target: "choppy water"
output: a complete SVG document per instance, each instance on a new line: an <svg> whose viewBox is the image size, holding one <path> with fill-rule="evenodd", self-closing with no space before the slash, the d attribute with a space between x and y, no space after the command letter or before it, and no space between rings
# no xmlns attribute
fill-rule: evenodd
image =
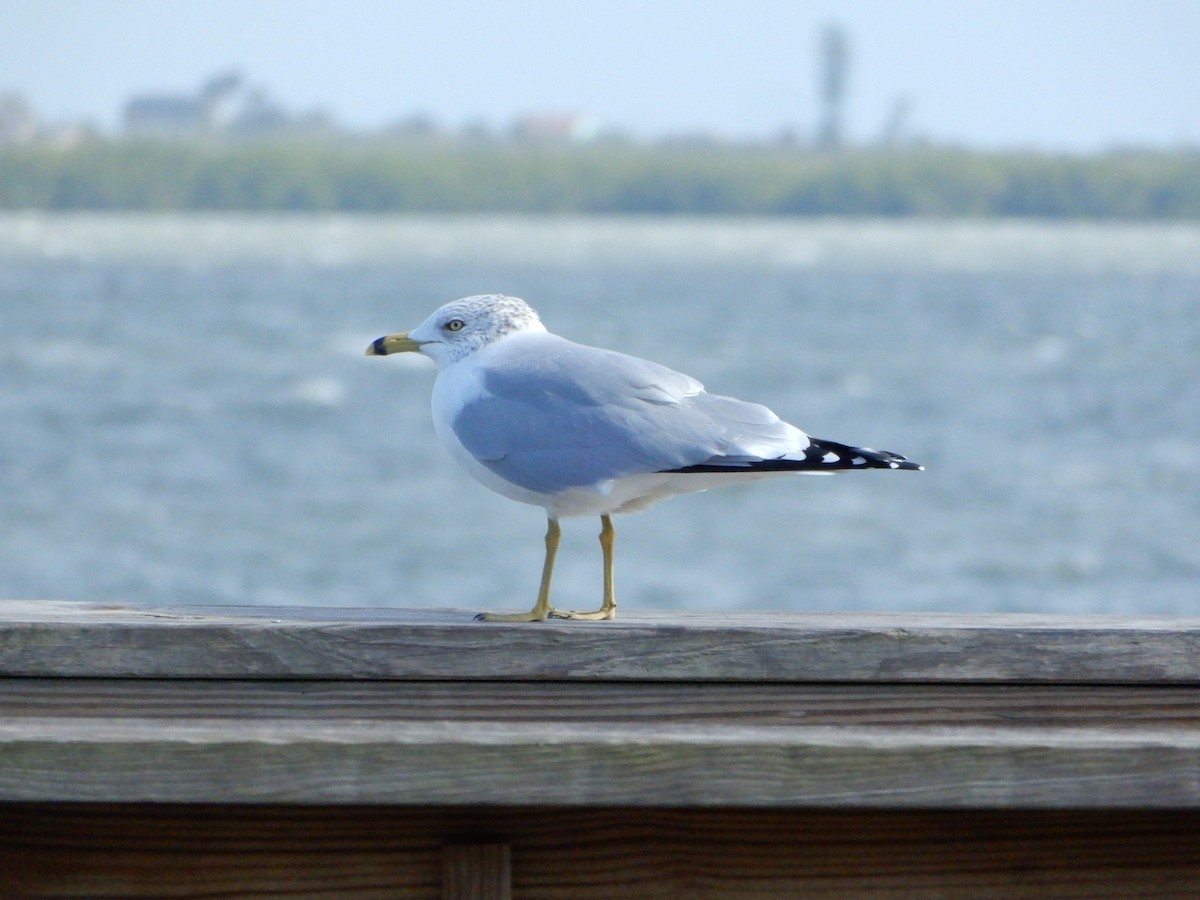
<svg viewBox="0 0 1200 900"><path fill-rule="evenodd" d="M1196 614L1200 605L1200 227L1186 226L438 218L66 217L0 216L0 596L113 601L528 608L541 565L543 513L491 494L453 466L436 443L427 411L433 368L416 359L363 359L370 338L414 325L440 302L492 290L525 296L562 335L653 358L697 376L712 390L761 401L815 435L895 450L927 464L925 474L869 472L824 479L791 479L679 498L618 521L618 594L624 608L997 610ZM595 522L569 519L555 588L561 606L594 606L601 586Z"/></svg>

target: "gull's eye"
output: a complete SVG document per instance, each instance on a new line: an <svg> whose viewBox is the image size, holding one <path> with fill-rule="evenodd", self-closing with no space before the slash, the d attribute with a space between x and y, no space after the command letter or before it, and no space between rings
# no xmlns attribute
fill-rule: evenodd
<svg viewBox="0 0 1200 900"><path fill-rule="evenodd" d="M463 320L455 318L447 322L444 326L445 330L452 332L457 332L463 329L466 323Z"/></svg>

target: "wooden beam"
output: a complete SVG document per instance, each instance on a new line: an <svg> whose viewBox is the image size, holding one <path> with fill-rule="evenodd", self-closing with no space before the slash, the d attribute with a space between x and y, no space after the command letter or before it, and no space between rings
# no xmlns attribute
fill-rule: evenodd
<svg viewBox="0 0 1200 900"><path fill-rule="evenodd" d="M1053 616L984 616L873 614L629 614L612 623L550 621L530 624L476 623L469 612L371 609L241 608L142 608L35 601L0 601L0 675L73 677L388 679L494 679L643 681L818 682L1165 683L1200 684L1200 619L1114 619Z"/></svg>
<svg viewBox="0 0 1200 900"><path fill-rule="evenodd" d="M1022 616L701 615L629 616L617 623L486 624L460 613L384 610L162 609L0 602L0 897L239 895L370 897L845 896L1200 895L1200 620L1109 620Z"/></svg>
<svg viewBox="0 0 1200 900"><path fill-rule="evenodd" d="M0 800L433 804L828 807L1200 807L1200 690L1192 687L1114 687L959 685L724 685L669 683L405 683L12 679L0 691Z"/></svg>
<svg viewBox="0 0 1200 900"><path fill-rule="evenodd" d="M13 678L0 682L0 721L98 721L143 719L149 728L155 721L296 721L317 724L346 722L442 722L452 725L477 722L603 725L783 726L888 727L940 730L956 727L1005 728L1016 731L1055 728L1109 728L1130 733L1159 729L1200 731L1200 690L1187 685L871 684L624 682L361 681L166 679L63 679Z"/></svg>
<svg viewBox="0 0 1200 900"><path fill-rule="evenodd" d="M444 896L442 848L483 829L512 846L512 894L525 900L629 897L668 898L937 897L952 900L998 900L1019 897L1200 897L1200 828L1194 812L1096 811L672 810L606 807L589 809L373 807L0 804L0 896L25 898L255 896L365 900L435 900Z"/></svg>

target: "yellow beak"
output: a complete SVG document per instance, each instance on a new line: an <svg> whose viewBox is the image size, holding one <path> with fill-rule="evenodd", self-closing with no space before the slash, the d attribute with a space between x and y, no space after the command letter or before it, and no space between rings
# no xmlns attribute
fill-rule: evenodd
<svg viewBox="0 0 1200 900"><path fill-rule="evenodd" d="M382 356L405 352L416 352L420 350L421 343L410 339L407 333L398 333L381 337L372 342L365 351L365 356Z"/></svg>

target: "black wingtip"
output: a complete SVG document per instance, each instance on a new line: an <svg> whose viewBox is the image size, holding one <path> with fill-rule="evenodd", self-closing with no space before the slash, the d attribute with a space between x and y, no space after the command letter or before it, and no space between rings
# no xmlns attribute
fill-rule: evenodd
<svg viewBox="0 0 1200 900"><path fill-rule="evenodd" d="M756 460L714 458L703 463L669 471L676 473L696 473L829 472L871 468L897 470L924 471L923 466L895 453L848 445L814 438L806 449L803 457Z"/></svg>
<svg viewBox="0 0 1200 900"><path fill-rule="evenodd" d="M887 451L865 451L874 456L869 456L869 467L881 467L896 470L923 471L925 467L898 454ZM862 452L862 448L855 448Z"/></svg>

